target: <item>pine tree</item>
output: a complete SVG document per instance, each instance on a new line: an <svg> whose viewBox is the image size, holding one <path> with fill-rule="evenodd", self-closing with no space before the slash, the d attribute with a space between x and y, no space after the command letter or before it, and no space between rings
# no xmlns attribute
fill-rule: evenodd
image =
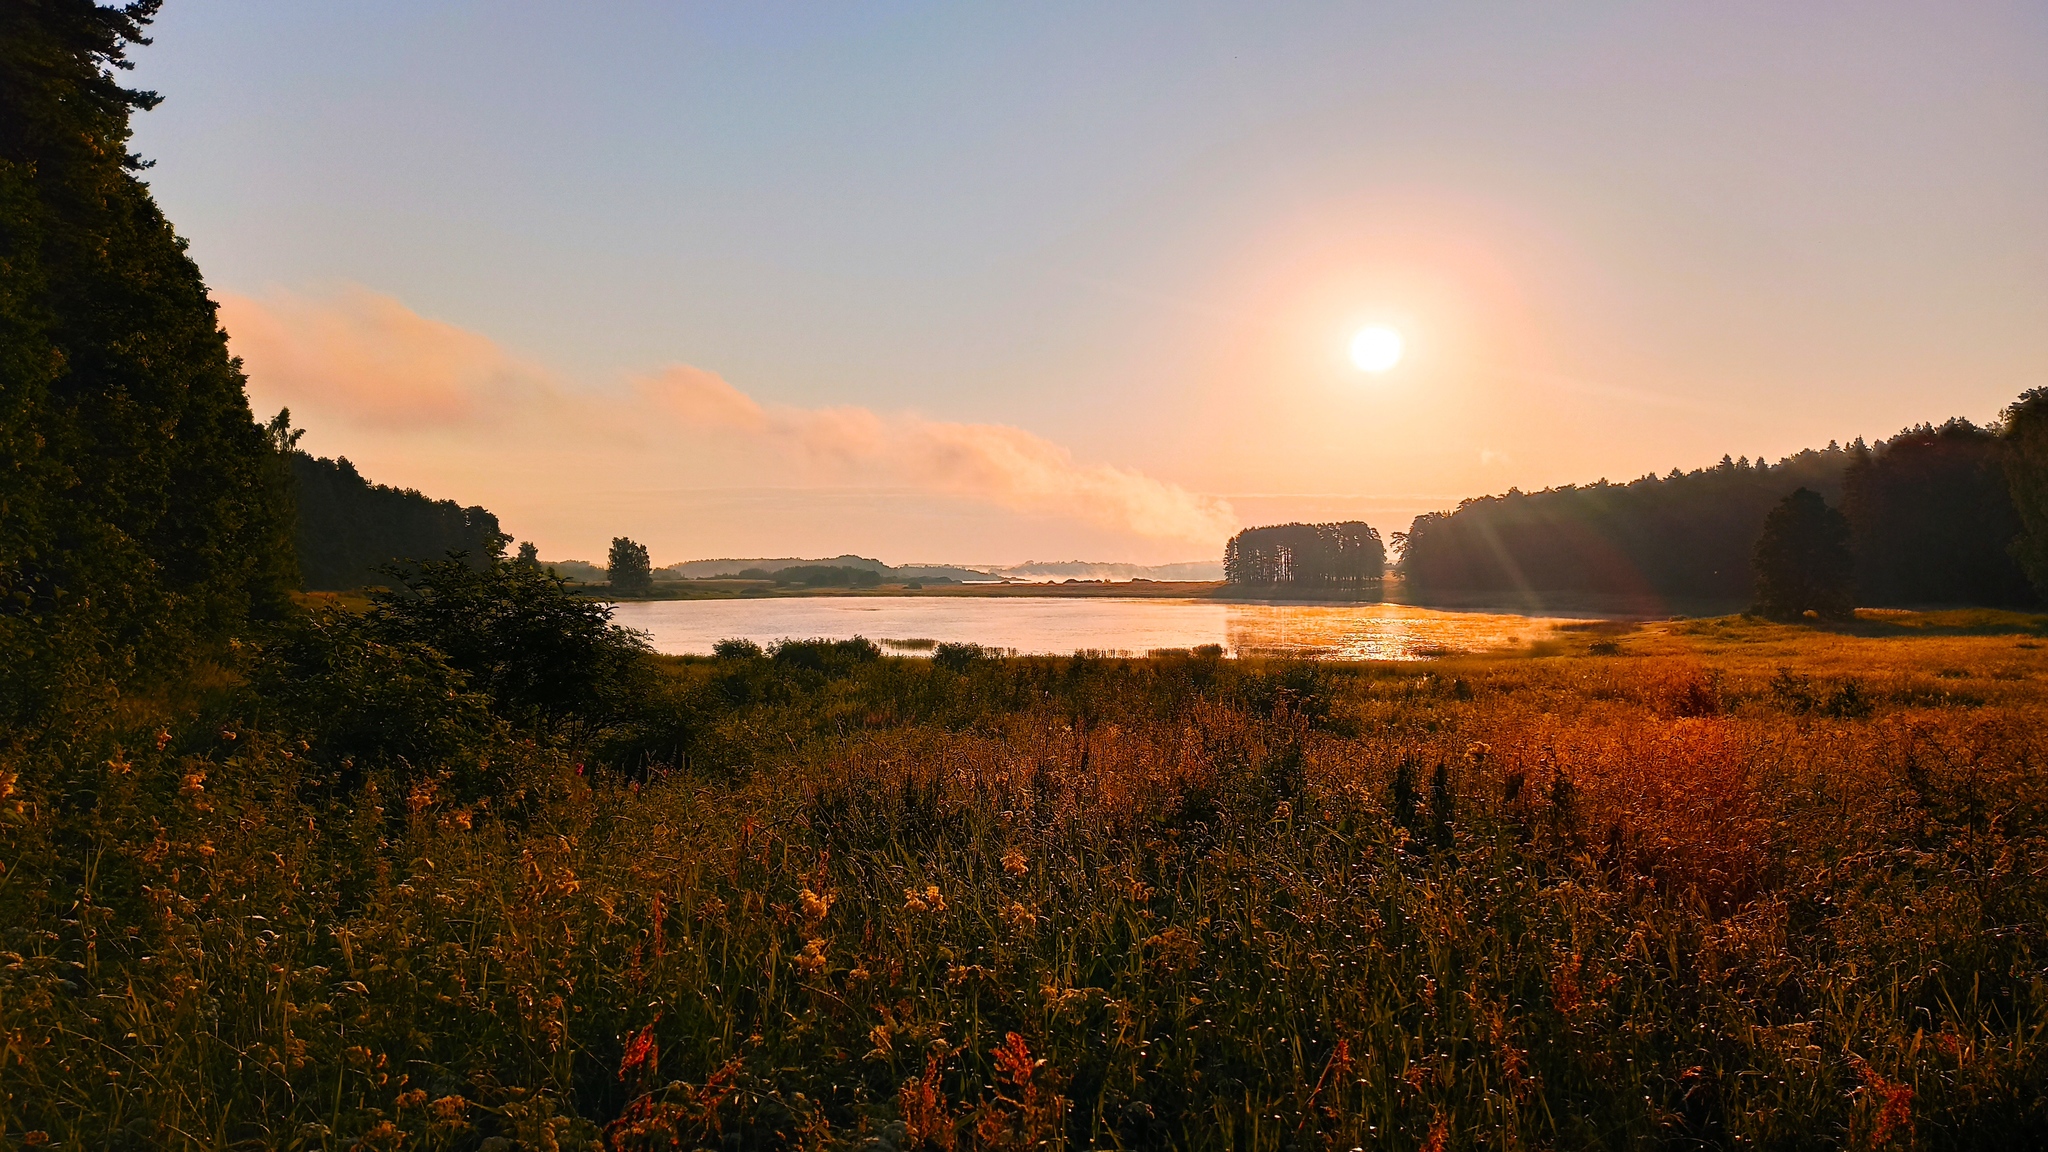
<svg viewBox="0 0 2048 1152"><path fill-rule="evenodd" d="M137 174L144 162L128 152L130 113L158 103L155 94L123 88L114 78L161 0L109 7L82 0L12 0L0 6L0 652L0 724L39 721L68 701L104 696L125 682L177 665L240 628L250 616L280 610L296 577L290 538L289 482L280 457L250 413L239 364L231 358L199 272Z"/></svg>
<svg viewBox="0 0 2048 1152"><path fill-rule="evenodd" d="M1854 572L1848 519L1839 511L1829 507L1820 495L1803 487L1786 496L1768 515L1754 553L1755 613L1775 619L1796 619L1810 611L1823 618L1847 618L1853 611Z"/></svg>

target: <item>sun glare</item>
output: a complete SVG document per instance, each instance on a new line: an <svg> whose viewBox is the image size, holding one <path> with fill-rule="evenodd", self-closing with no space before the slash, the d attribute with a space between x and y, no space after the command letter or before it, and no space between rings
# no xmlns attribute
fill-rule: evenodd
<svg viewBox="0 0 2048 1152"><path fill-rule="evenodd" d="M1351 343L1351 358L1359 369L1372 373L1384 372L1395 366L1402 358L1404 347L1400 333L1390 327L1372 326L1358 332Z"/></svg>

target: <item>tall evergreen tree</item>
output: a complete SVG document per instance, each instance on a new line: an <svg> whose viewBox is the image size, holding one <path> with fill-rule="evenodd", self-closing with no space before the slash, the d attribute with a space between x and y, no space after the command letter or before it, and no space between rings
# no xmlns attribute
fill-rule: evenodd
<svg viewBox="0 0 2048 1152"><path fill-rule="evenodd" d="M652 581L650 560L647 548L625 537L613 539L608 558L608 578L612 591L627 595L642 595L650 590Z"/></svg>
<svg viewBox="0 0 2048 1152"><path fill-rule="evenodd" d="M231 358L199 272L137 174L145 164L128 151L130 112L155 106L156 95L123 87L115 79L161 0L111 7L80 0L8 0L0 5L0 652L0 722L32 721L66 698L103 693L140 674L185 660L199 647L232 633L250 614L278 610L294 580L288 484L280 458L250 414L239 364Z"/></svg>
<svg viewBox="0 0 2048 1152"><path fill-rule="evenodd" d="M1811 611L1824 618L1846 618L1853 610L1854 578L1849 521L1840 511L1829 507L1819 494L1803 487L1786 496L1765 518L1763 530L1754 550L1756 613L1775 619L1796 619Z"/></svg>
<svg viewBox="0 0 2048 1152"><path fill-rule="evenodd" d="M2013 553L2042 599L2048 601L2048 388L2039 388L2023 393L2004 415L2002 454L2009 495L2022 530L2012 546Z"/></svg>

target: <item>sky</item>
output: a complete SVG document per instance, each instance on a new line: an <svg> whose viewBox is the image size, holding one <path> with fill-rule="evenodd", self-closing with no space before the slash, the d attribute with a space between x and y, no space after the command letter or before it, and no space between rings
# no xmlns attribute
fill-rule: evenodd
<svg viewBox="0 0 2048 1152"><path fill-rule="evenodd" d="M1214 558L1236 527L1290 519L1365 519L1386 534L1469 496L1769 457L1959 415L1987 422L2022 389L2048 384L2048 5L1983 3L780 4L171 0L133 77L166 99L136 122L149 182L210 282L260 417L288 405L315 454L348 456L372 479L487 507L549 559L599 558L617 534L647 543L657 564L708 557L862 554L896 562L1173 561ZM1407 354L1390 372L1361 373L1346 352L1367 325L1398 329Z"/></svg>

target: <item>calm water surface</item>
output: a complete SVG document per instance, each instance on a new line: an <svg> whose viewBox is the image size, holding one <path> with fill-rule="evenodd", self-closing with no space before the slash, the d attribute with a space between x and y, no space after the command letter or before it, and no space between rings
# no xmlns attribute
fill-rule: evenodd
<svg viewBox="0 0 2048 1152"><path fill-rule="evenodd" d="M1409 660L1522 645L1550 633L1563 620L1512 615L1438 611L1394 604L1323 606L1231 604L1203 600L1009 597L898 597L880 596L636 602L616 605L615 621L647 633L657 651L672 654L709 654L717 640L742 637L766 645L785 638L848 638L859 634L899 652L906 640L970 642L1028 654L1065 654L1084 649L1126 654L1216 644L1232 655L1311 655L1347 659Z"/></svg>

